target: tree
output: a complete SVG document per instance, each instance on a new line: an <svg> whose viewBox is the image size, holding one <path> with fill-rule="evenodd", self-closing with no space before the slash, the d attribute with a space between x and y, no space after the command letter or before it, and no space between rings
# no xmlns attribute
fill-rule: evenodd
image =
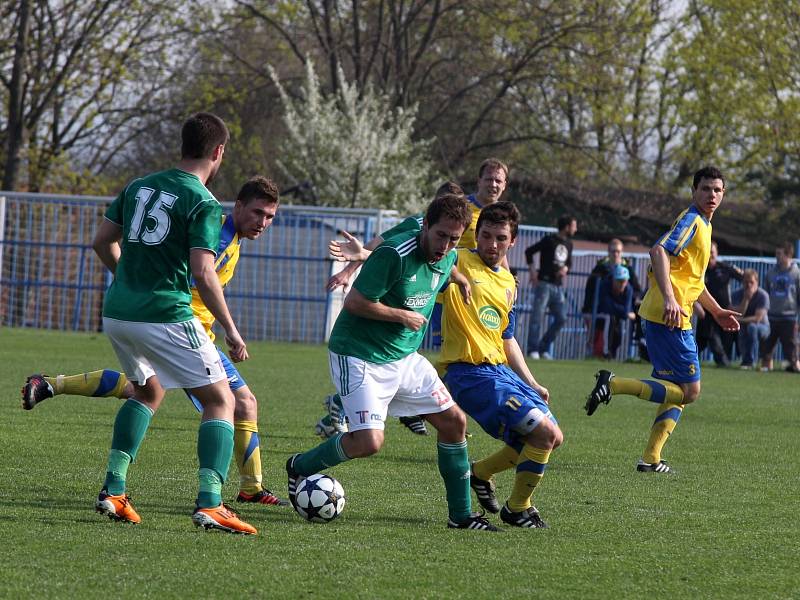
<svg viewBox="0 0 800 600"><path fill-rule="evenodd" d="M428 142L411 140L415 117L415 109L393 108L390 98L378 94L369 86L363 91L345 79L343 70L337 69L337 91L327 96L323 93L311 60L306 62L305 80L298 100L290 97L274 70L270 68L271 77L278 88L285 112L284 117L289 140L284 144L278 164L289 178L296 182L308 182L313 188L318 204L333 206L393 208L405 213L419 211L432 195L433 180L428 153Z"/></svg>
<svg viewBox="0 0 800 600"><path fill-rule="evenodd" d="M47 185L56 165L70 165L73 172L102 173L125 145L147 128L150 120L162 115L168 100L165 83L172 74L170 69L188 48L176 35L181 3L176 0L22 0L0 9L3 26L0 41L0 98L8 109L0 118L3 159L2 188L38 191Z"/></svg>

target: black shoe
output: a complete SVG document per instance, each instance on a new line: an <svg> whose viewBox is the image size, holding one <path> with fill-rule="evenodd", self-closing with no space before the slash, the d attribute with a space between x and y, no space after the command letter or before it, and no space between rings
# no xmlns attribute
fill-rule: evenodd
<svg viewBox="0 0 800 600"><path fill-rule="evenodd" d="M640 459L637 464L636 469L639 472L653 472L665 474L673 473L673 471L664 460L661 460L657 463L647 463Z"/></svg>
<svg viewBox="0 0 800 600"><path fill-rule="evenodd" d="M470 468L470 486L475 493L480 504L485 510L496 514L501 510L495 494L495 483L491 479L487 481L477 478L474 472L474 461Z"/></svg>
<svg viewBox="0 0 800 600"><path fill-rule="evenodd" d="M465 529L491 531L497 532L499 529L486 520L481 513L473 513L464 521L456 523L452 519L448 519L447 527L454 529Z"/></svg>
<svg viewBox="0 0 800 600"><path fill-rule="evenodd" d="M262 489L254 494L250 494L240 491L237 496L236 501L240 503L253 503L278 506L288 506L289 503L273 494L269 489Z"/></svg>
<svg viewBox="0 0 800 600"><path fill-rule="evenodd" d="M525 510L518 512L512 512L506 503L500 512L500 516L502 521L512 526L524 528L548 528L548 526L541 518L537 509L533 506Z"/></svg>
<svg viewBox="0 0 800 600"><path fill-rule="evenodd" d="M400 422L409 429L412 433L419 435L423 435L427 436L428 432L424 421L422 417L416 416L409 417L399 417Z"/></svg>
<svg viewBox="0 0 800 600"><path fill-rule="evenodd" d="M54 397L54 391L51 385L46 380L44 375L38 374L34 374L26 378L26 382L21 391L22 397L22 407L26 410L31 410L39 403L46 399Z"/></svg>
<svg viewBox="0 0 800 600"><path fill-rule="evenodd" d="M297 473L294 468L294 461L301 455L298 453L289 457L286 464L286 469L288 480L288 496L292 507L296 509L296 492L297 488L304 479L305 478Z"/></svg>
<svg viewBox="0 0 800 600"><path fill-rule="evenodd" d="M601 370L595 375L596 383L593 389L587 399L585 406L586 413L590 416L594 413L601 402L607 404L610 402L612 395L610 388L610 382L614 375L611 371L605 370Z"/></svg>

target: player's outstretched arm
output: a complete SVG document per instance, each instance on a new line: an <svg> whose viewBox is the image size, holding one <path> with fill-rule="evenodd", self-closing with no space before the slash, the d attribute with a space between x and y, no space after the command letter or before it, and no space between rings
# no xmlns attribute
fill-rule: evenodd
<svg viewBox="0 0 800 600"><path fill-rule="evenodd" d="M108 219L104 218L99 227L95 235L93 242L93 249L103 263L114 275L121 253L119 242L122 234L122 228Z"/></svg>
<svg viewBox="0 0 800 600"><path fill-rule="evenodd" d="M382 238L371 248L367 248L362 244L360 240L345 230L340 230L345 240L333 240L329 242L329 253L336 261L364 261L375 247L382 242Z"/></svg>
<svg viewBox="0 0 800 600"><path fill-rule="evenodd" d="M228 309L214 264L214 254L208 250L194 247L190 252L190 266L196 287L204 304L224 329L226 342L229 348L231 357L234 362L245 361L248 357L246 345L239 332Z"/></svg>
<svg viewBox="0 0 800 600"><path fill-rule="evenodd" d="M542 398L545 402L549 403L549 390L538 383L528 367L523 354L516 339L512 337L503 340L505 354L508 361L508 365L518 376L535 390Z"/></svg>

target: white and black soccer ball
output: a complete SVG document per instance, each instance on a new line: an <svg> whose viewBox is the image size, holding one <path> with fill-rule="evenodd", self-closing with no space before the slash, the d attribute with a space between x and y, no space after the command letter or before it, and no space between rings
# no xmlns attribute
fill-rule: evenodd
<svg viewBox="0 0 800 600"><path fill-rule="evenodd" d="M296 492L296 512L305 519L312 522L325 523L332 521L342 512L345 504L345 494L342 486L336 479L324 474L314 474L301 481Z"/></svg>

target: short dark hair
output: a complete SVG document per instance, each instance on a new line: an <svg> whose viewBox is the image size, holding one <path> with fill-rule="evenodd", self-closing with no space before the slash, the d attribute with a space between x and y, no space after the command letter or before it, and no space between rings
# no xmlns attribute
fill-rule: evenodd
<svg viewBox="0 0 800 600"><path fill-rule="evenodd" d="M426 210L425 221L428 227L432 226L439 222L442 218L450 218L463 224L466 229L472 223L472 216L471 211L463 195L447 194L435 197Z"/></svg>
<svg viewBox="0 0 800 600"><path fill-rule="evenodd" d="M777 245L776 249L780 249L784 254L790 258L794 257L794 246L791 242L787 241Z"/></svg>
<svg viewBox="0 0 800 600"><path fill-rule="evenodd" d="M484 160L480 166L478 175L480 179L484 172L488 169L495 169L503 171L507 180L508 178L509 170L507 165L500 160L496 158L491 157Z"/></svg>
<svg viewBox="0 0 800 600"><path fill-rule="evenodd" d="M440 185L435 194L435 198L436 197L447 194L458 195L464 195L463 189L456 183L449 180Z"/></svg>
<svg viewBox="0 0 800 600"><path fill-rule="evenodd" d="M265 200L270 204L279 202L279 190L277 185L270 179L264 176L258 175L252 177L243 184L237 196L236 200L246 205L252 200L256 199Z"/></svg>
<svg viewBox="0 0 800 600"><path fill-rule="evenodd" d="M696 190L702 178L711 179L720 179L723 183L723 189L725 186L725 179L721 170L713 166L705 166L699 170L694 174L692 188Z"/></svg>
<svg viewBox="0 0 800 600"><path fill-rule="evenodd" d="M476 235L480 231L482 224L487 222L496 225L500 225L508 223L510 227L512 240L516 238L521 217L519 210L511 201L498 201L483 208L480 213L476 227Z"/></svg>
<svg viewBox="0 0 800 600"><path fill-rule="evenodd" d="M182 142L181 151L181 157L185 159L197 159L210 158L215 148L228 143L229 133L227 126L221 118L211 113L200 112L191 116L184 122L181 133Z"/></svg>
<svg viewBox="0 0 800 600"><path fill-rule="evenodd" d="M557 229L560 231L569 225L574 221L576 221L575 217L569 214L565 214L560 217L557 222Z"/></svg>

